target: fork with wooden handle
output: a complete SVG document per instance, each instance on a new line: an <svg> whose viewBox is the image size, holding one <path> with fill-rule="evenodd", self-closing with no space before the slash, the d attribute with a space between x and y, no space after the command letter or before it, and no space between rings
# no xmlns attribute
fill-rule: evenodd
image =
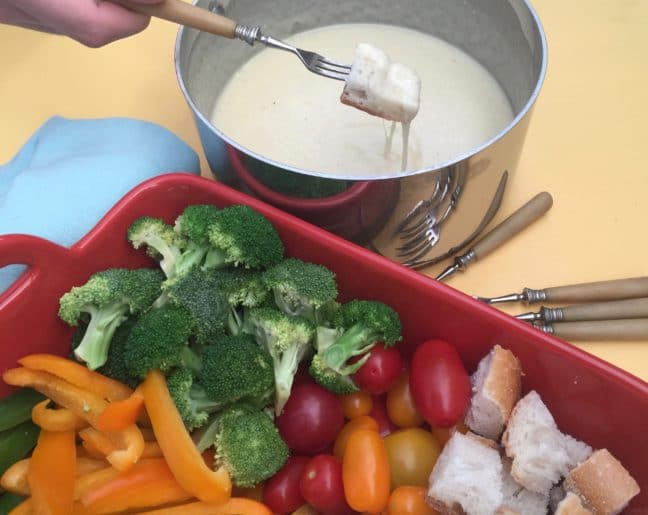
<svg viewBox="0 0 648 515"><path fill-rule="evenodd" d="M132 3L127 0L110 0L131 10L223 37L231 39L239 39L251 45L258 42L268 47L286 51L295 54L309 71L328 78L344 81L350 70L350 65L335 62L317 53L297 48L270 36L262 34L260 27L243 25L227 17L193 5L180 0L164 0L160 3L150 4Z"/></svg>

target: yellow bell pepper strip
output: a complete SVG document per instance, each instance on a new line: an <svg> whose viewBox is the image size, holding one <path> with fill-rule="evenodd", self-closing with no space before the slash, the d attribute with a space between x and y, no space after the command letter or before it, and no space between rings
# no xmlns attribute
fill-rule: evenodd
<svg viewBox="0 0 648 515"><path fill-rule="evenodd" d="M34 512L38 514L68 515L72 512L76 464L76 456L75 435L74 431L41 431L38 441L31 458L28 471L28 480Z"/></svg>
<svg viewBox="0 0 648 515"><path fill-rule="evenodd" d="M110 402L104 411L99 415L96 427L102 431L120 431L137 422L144 412L144 397L141 388L137 387L130 396L125 399Z"/></svg>
<svg viewBox="0 0 648 515"><path fill-rule="evenodd" d="M127 470L135 464L140 459L145 448L145 443L139 428L133 424L122 431L106 433L91 427L86 428L79 431L79 435L84 444L88 444L91 450L97 451L105 456L108 462L121 471Z"/></svg>
<svg viewBox="0 0 648 515"><path fill-rule="evenodd" d="M47 372L22 367L7 370L3 374L3 379L7 384L15 386L28 386L40 392L60 406L68 409L91 425L95 426L98 416L107 407L108 402L96 394L72 384L54 375Z"/></svg>
<svg viewBox="0 0 648 515"><path fill-rule="evenodd" d="M29 497L30 491L27 476L30 460L28 457L15 463L7 469L0 479L0 487L6 491Z"/></svg>
<svg viewBox="0 0 648 515"><path fill-rule="evenodd" d="M144 512L140 515L230 515L234 514L239 515L272 515L272 511L265 505L257 501L242 497L231 497L225 504L215 505L202 502L196 502Z"/></svg>
<svg viewBox="0 0 648 515"><path fill-rule="evenodd" d="M143 460L126 472L121 473L114 478L89 491L80 498L80 505L74 512L82 514L98 514L119 512L127 510L137 510L185 501L192 498L191 494L187 492L178 484L165 460L158 457L158 459Z"/></svg>
<svg viewBox="0 0 648 515"><path fill-rule="evenodd" d="M33 406L32 413L32 421L42 429L50 431L73 431L81 429L88 425L86 421L76 415L71 411L65 408L55 409L47 409L51 401L47 399Z"/></svg>
<svg viewBox="0 0 648 515"><path fill-rule="evenodd" d="M80 388L93 392L102 398L112 401L127 399L132 393L132 389L126 385L120 382L89 369L84 365L67 358L52 354L32 354L17 360L21 365L29 369L43 371L56 376Z"/></svg>
<svg viewBox="0 0 648 515"><path fill-rule="evenodd" d="M154 433L169 467L179 484L188 492L203 502L214 504L223 504L230 498L232 485L228 472L222 466L214 471L206 463L187 430L168 390L165 377L160 371L150 371L143 383L143 389L146 409L149 415Z"/></svg>

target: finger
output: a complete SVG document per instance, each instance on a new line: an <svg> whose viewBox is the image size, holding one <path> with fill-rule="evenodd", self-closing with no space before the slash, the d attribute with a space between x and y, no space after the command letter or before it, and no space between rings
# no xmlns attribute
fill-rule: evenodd
<svg viewBox="0 0 648 515"><path fill-rule="evenodd" d="M73 38L87 46L94 47L103 46L111 42L137 33L145 29L148 25L150 20L148 16L128 10L111 2L99 0L59 0L55 2L48 0L24 0L21 4L24 11L36 19L38 23L55 31Z"/></svg>

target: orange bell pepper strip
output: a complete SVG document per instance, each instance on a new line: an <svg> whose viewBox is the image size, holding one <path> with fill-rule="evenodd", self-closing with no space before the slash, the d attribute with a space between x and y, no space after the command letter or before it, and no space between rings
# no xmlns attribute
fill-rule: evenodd
<svg viewBox="0 0 648 515"><path fill-rule="evenodd" d="M121 471L127 470L135 464L140 459L145 448L145 443L139 428L133 424L122 431L106 433L100 431L92 427L86 428L79 431L79 435L84 444L87 443L91 451L97 451L105 456L108 462Z"/></svg>
<svg viewBox="0 0 648 515"><path fill-rule="evenodd" d="M202 502L194 502L181 505L143 512L142 515L230 515L234 514L239 515L272 515L273 512L265 505L260 502L251 499L240 497L231 497L225 504L215 505Z"/></svg>
<svg viewBox="0 0 648 515"><path fill-rule="evenodd" d="M74 431L60 431L54 432L42 430L40 434L30 462L27 476L33 504L33 511L37 514L45 513L53 515L68 515L72 512L75 477L76 473L76 456L75 435Z"/></svg>
<svg viewBox="0 0 648 515"><path fill-rule="evenodd" d="M33 515L34 513L33 508L34 504L31 498L27 498L17 506L10 511L8 515Z"/></svg>
<svg viewBox="0 0 648 515"><path fill-rule="evenodd" d="M50 431L73 431L81 429L88 425L86 421L76 415L71 411L65 408L55 409L47 409L51 401L47 399L35 405L32 409L32 421L42 429Z"/></svg>
<svg viewBox="0 0 648 515"><path fill-rule="evenodd" d="M15 463L7 469L0 479L0 485L4 490L18 494L27 497L31 495L28 479L28 474L31 458L26 458ZM77 456L75 471L77 478L95 471L109 467L112 469L106 462Z"/></svg>
<svg viewBox="0 0 648 515"><path fill-rule="evenodd" d="M224 503L230 498L232 485L228 472L222 467L214 470L207 466L186 428L167 388L165 377L161 372L154 370L149 373L143 383L143 389L146 409L149 415L154 433L168 465L179 484L188 492L203 502L214 504Z"/></svg>
<svg viewBox="0 0 648 515"><path fill-rule="evenodd" d="M121 474L119 471L110 465L106 464L103 468L92 471L78 476L75 482L74 489L74 499L77 501L101 485L113 480Z"/></svg>
<svg viewBox="0 0 648 515"><path fill-rule="evenodd" d="M164 459L159 458L143 460L126 472L121 473L112 479L103 483L92 489L80 498L80 506L74 511L83 514L96 514L120 512L126 510L137 510L185 501L192 498L192 495L185 491L177 482Z"/></svg>
<svg viewBox="0 0 648 515"><path fill-rule="evenodd" d="M384 442L376 430L360 428L352 432L349 437L344 452L342 463L342 475L345 497L350 507L359 512L380 513L385 509L388 503L390 492L390 471L388 457Z"/></svg>
<svg viewBox="0 0 648 515"><path fill-rule="evenodd" d="M127 399L110 402L104 411L98 417L96 427L102 431L120 431L137 422L144 412L144 397L141 388L137 387Z"/></svg>
<svg viewBox="0 0 648 515"><path fill-rule="evenodd" d="M40 392L60 406L68 409L91 425L95 426L98 416L107 407L108 402L96 394L72 384L50 373L24 367L11 369L4 372L3 379L7 384L15 386L28 386Z"/></svg>
<svg viewBox="0 0 648 515"><path fill-rule="evenodd" d="M132 389L126 385L120 382L89 369L82 364L61 356L42 353L44 354L32 354L17 360L21 365L29 369L43 371L56 376L78 387L95 393L102 398L112 401L127 399L132 393Z"/></svg>
<svg viewBox="0 0 648 515"><path fill-rule="evenodd" d="M147 442L145 441L144 445L144 449L142 453L142 458L158 458L163 457L162 450L157 442Z"/></svg>

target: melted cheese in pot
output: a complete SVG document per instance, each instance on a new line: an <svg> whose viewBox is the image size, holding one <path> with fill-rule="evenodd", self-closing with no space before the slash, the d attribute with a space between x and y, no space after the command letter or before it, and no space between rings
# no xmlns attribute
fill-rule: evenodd
<svg viewBox="0 0 648 515"><path fill-rule="evenodd" d="M393 176L410 170L436 166L452 160L489 140L505 127L514 116L505 93L486 69L464 52L440 39L411 29L379 24L343 24L323 27L296 34L286 40L297 47L319 52L335 61L350 63L360 42L370 42L371 46L381 50L395 63L401 63L393 73L402 74L404 69L414 70L420 79L420 96L418 110L409 96L394 104L393 92L388 85L378 87L379 100L391 110L388 118L412 122L403 124L402 130L395 130L393 123L342 104L339 100L342 83L307 72L295 56L272 49L264 49L249 60L234 74L215 103L211 122L227 136L249 150L283 164L323 175L360 179ZM403 148L407 149L409 157L405 163Z"/></svg>

